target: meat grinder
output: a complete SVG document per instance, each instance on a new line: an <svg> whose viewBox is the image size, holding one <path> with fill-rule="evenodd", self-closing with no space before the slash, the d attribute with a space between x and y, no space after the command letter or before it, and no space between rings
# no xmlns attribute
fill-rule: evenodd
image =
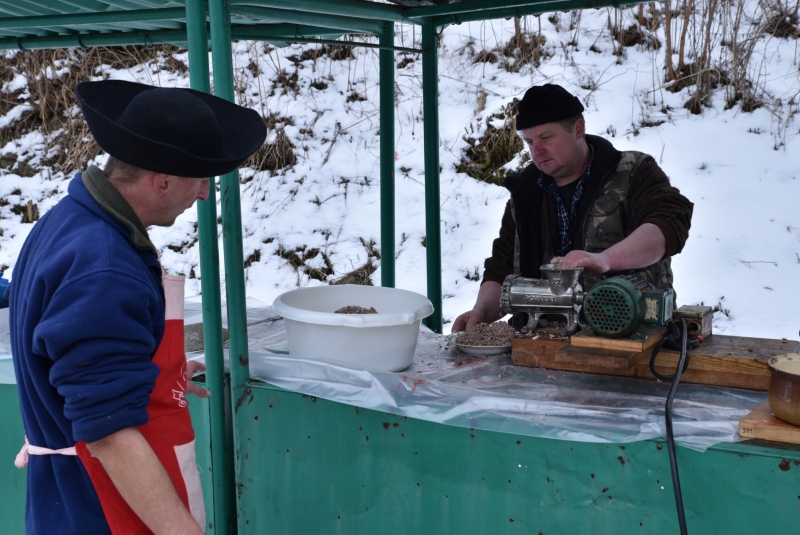
<svg viewBox="0 0 800 535"><path fill-rule="evenodd" d="M513 316L511 323L519 332L528 333L540 326L546 326L547 320L543 316L556 315L565 317L567 326L563 334L571 335L585 325L581 320L581 308L586 322L596 334L606 337L622 337L631 335L641 324L666 325L673 317L674 293L672 289L666 290L657 289L632 275L616 276L605 279L596 284L589 292L583 292L578 283L583 268L559 268L554 264L547 264L540 268L546 279L528 278L516 275L508 275L502 286L500 304L505 311Z"/></svg>

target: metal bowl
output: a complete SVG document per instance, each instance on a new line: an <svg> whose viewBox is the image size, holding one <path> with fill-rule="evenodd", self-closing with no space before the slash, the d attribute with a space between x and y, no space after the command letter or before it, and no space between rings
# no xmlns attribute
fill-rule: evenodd
<svg viewBox="0 0 800 535"><path fill-rule="evenodd" d="M770 408L777 418L786 422L800 427L800 353L789 353L772 357L767 362L771 375L768 390L768 400Z"/></svg>

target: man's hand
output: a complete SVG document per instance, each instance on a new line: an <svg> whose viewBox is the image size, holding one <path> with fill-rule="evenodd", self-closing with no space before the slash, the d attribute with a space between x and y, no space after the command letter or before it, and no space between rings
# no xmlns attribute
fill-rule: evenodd
<svg viewBox="0 0 800 535"><path fill-rule="evenodd" d="M192 377L199 371L202 372L206 370L206 366L202 362L191 360L193 361L187 361L187 382L186 393L194 395L201 398L206 398L211 395L210 391L198 385L192 381Z"/></svg>
<svg viewBox="0 0 800 535"><path fill-rule="evenodd" d="M137 428L129 427L118 431L100 440L85 444L91 455L99 460L123 498L144 523L155 533L162 534L203 535L203 530L196 522L181 500L166 471L148 443Z"/></svg>
<svg viewBox="0 0 800 535"><path fill-rule="evenodd" d="M663 258L666 251L666 241L663 233L659 227L651 223L644 223L635 230L625 239L599 253L590 253L580 250L573 250L563 257L554 257L551 262L561 268L583 267L586 272L601 273L614 272L648 267Z"/></svg>
<svg viewBox="0 0 800 535"><path fill-rule="evenodd" d="M464 313L457 317L452 328L452 332L457 332L462 331L481 323L492 323L498 320L506 314L500 306L500 297L502 289L502 285L493 281L487 281L481 285L476 303L472 310Z"/></svg>
<svg viewBox="0 0 800 535"><path fill-rule="evenodd" d="M554 257L551 262L559 268L584 268L584 272L597 273L607 273L610 269L610 264L603 252L599 253L590 253L580 250L573 250L563 257Z"/></svg>
<svg viewBox="0 0 800 535"><path fill-rule="evenodd" d="M473 311L468 311L458 316L455 321L451 330L454 332L464 331L481 323L487 323L484 319L483 314Z"/></svg>

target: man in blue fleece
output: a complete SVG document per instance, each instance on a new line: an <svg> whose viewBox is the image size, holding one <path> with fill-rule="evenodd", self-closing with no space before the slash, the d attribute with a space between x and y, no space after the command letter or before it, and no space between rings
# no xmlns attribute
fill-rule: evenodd
<svg viewBox="0 0 800 535"><path fill-rule="evenodd" d="M169 226L185 210L209 195L209 177L231 172L262 145L267 131L259 114L216 97L187 89L161 88L121 81L82 82L74 90L93 136L110 157L103 171L93 166L73 178L66 196L35 225L15 264L9 292L12 351L27 441L17 461L28 468L27 534L204 533L204 510L194 458L194 438L184 394L201 390L190 382L194 366L188 366L183 351L182 278L164 274L146 228L152 225Z"/></svg>

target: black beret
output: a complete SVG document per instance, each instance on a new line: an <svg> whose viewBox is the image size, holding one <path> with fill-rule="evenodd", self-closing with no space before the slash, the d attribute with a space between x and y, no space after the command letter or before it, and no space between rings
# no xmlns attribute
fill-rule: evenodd
<svg viewBox="0 0 800 535"><path fill-rule="evenodd" d="M559 121L577 116L584 111L584 107L578 98L557 84L545 84L538 86L534 86L527 90L523 98L518 105L518 113L516 117L516 129L521 130L543 124Z"/></svg>

